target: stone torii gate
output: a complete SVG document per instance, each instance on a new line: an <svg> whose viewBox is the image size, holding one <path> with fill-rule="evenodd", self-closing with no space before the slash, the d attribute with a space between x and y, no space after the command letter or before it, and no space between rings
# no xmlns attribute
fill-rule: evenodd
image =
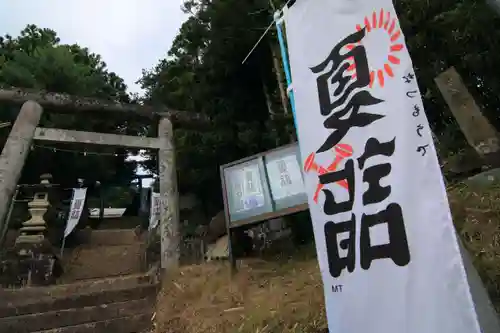
<svg viewBox="0 0 500 333"><path fill-rule="evenodd" d="M60 142L104 145L150 149L158 149L159 177L160 192L162 199L162 206L160 230L161 240L161 268L166 269L177 267L179 262L179 210L177 182L175 159L175 149L173 139L173 126L191 127L200 128L209 125L210 119L201 114L172 110L165 107L154 107L113 103L63 94L42 92L35 92L18 89L5 90L0 88L0 102L22 105L21 109L13 126L0 156L0 226L4 223L8 208L33 141ZM151 121L158 120L158 137L142 137L38 127L43 112L46 107L51 112L82 114L91 114L95 111L119 114L124 114L130 117L140 117L147 118Z"/></svg>

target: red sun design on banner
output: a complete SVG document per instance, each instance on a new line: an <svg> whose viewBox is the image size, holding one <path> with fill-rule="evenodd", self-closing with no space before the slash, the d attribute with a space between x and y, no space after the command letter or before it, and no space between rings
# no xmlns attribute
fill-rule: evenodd
<svg viewBox="0 0 500 333"><path fill-rule="evenodd" d="M304 171L307 173L313 172L320 176L332 172L336 171L341 162L347 158L351 157L354 151L351 145L340 143L334 147L335 157L329 166L326 167L321 165L318 165L315 160L315 153L312 153L309 155L304 163ZM318 204L319 195L324 186L324 185L318 182L316 189L313 199ZM335 182L339 185L348 190L349 185L346 179Z"/></svg>
<svg viewBox="0 0 500 333"><path fill-rule="evenodd" d="M381 9L380 12L374 11L372 15L364 17L364 26L366 29L366 35L362 43L374 33L381 33L388 37L384 38L387 42L387 52L382 60L374 67L370 63L370 88L378 83L382 89L385 85L386 79L394 77L394 67L401 63L398 53L403 50L405 44L401 41L402 35L397 18L392 18L390 12ZM354 80L356 77L356 69L353 57L349 59L351 64L348 70ZM347 45L347 50L353 50L359 43ZM355 27L359 31L363 29L363 25L359 24ZM367 47L367 55L370 61L370 49ZM378 42L376 48L381 47ZM380 37L377 41L381 41Z"/></svg>

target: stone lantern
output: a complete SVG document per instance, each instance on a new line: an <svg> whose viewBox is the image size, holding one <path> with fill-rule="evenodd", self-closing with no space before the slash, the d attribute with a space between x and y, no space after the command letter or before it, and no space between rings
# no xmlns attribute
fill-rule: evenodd
<svg viewBox="0 0 500 333"><path fill-rule="evenodd" d="M57 274L58 275L62 272L62 268L49 240L45 236L47 226L44 216L50 206L48 195L51 185L50 181L53 177L49 174L42 175L40 184L34 185L35 192L33 200L28 205L31 218L24 222L14 248L16 258L11 258L11 261L16 261L16 265L10 265L16 269L10 270L11 277L10 279L10 285L25 286L34 286L49 285L55 283Z"/></svg>
<svg viewBox="0 0 500 333"><path fill-rule="evenodd" d="M31 215L30 219L22 223L22 227L20 230L20 236L16 239L16 244L25 243L45 243L45 234L47 227L44 217L45 214L49 208L50 204L48 198L48 193L52 176L49 174L43 174L40 178L41 180L40 185L36 191L33 200L28 203L28 209Z"/></svg>

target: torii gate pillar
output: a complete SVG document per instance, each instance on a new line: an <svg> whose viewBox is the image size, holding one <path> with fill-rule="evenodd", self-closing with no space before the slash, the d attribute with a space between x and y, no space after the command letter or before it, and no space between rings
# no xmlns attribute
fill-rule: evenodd
<svg viewBox="0 0 500 333"><path fill-rule="evenodd" d="M180 242L179 201L176 168L173 128L171 121L164 117L160 119L158 130L158 137L160 141L160 146L158 154L159 184L161 200L161 220L159 229L161 240L161 267L168 271L178 268L180 255Z"/></svg>
<svg viewBox="0 0 500 333"><path fill-rule="evenodd" d="M25 161L29 153L35 135L35 131L39 123L43 110L41 106L37 103L32 101L26 101L23 105L13 126L0 156L0 229L1 231L12 199L15 191L16 186L20 178Z"/></svg>

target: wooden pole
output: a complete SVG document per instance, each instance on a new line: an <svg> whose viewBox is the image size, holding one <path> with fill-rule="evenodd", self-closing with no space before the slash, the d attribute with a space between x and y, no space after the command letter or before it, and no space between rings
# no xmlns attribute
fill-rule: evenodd
<svg viewBox="0 0 500 333"><path fill-rule="evenodd" d="M175 269L179 266L180 252L180 232L179 209L179 198L177 184L177 180L173 128L172 124L168 118L161 118L158 127L158 136L162 143L158 153L159 173L159 182L161 201L161 219L160 223L161 251L161 267L168 271Z"/></svg>
<svg viewBox="0 0 500 333"><path fill-rule="evenodd" d="M98 220L100 225L103 221L104 217L104 196L102 185L100 181L98 181L97 180L96 185L98 189L99 201L99 218Z"/></svg>
<svg viewBox="0 0 500 333"><path fill-rule="evenodd" d="M0 225L3 226L10 203L20 177L34 137L36 128L38 126L43 110L41 106L35 102L31 101L27 101L22 107L14 124L0 156Z"/></svg>
<svg viewBox="0 0 500 333"><path fill-rule="evenodd" d="M492 154L496 154L500 152L500 144L497 136L497 132L484 115L465 85L456 69L452 67L434 79L437 85L468 142L476 151L481 157L486 158Z"/></svg>
<svg viewBox="0 0 500 333"><path fill-rule="evenodd" d="M282 73L282 69L281 64L278 57L279 57L277 53L274 45L270 42L270 46L273 62L274 72L275 72L279 90L283 110L285 115L289 115L288 102L288 97L286 92L286 88L284 86L284 81Z"/></svg>

